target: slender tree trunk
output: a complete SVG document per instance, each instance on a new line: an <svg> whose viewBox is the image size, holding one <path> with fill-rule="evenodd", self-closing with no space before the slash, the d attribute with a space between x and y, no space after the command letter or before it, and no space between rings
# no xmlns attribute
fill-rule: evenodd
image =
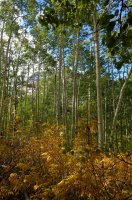
<svg viewBox="0 0 132 200"><path fill-rule="evenodd" d="M56 120L57 123L57 63L56 65L55 71L54 82L54 117Z"/></svg>
<svg viewBox="0 0 132 200"><path fill-rule="evenodd" d="M58 73L58 93L57 108L57 125L59 125L61 121L61 111L62 107L61 109L62 101L61 103L62 91L62 45L61 36L60 34L59 43L59 64L58 68L59 66Z"/></svg>
<svg viewBox="0 0 132 200"><path fill-rule="evenodd" d="M107 141L107 89L105 86L105 92L104 105L104 143L106 147Z"/></svg>
<svg viewBox="0 0 132 200"><path fill-rule="evenodd" d="M46 102L45 107L45 112L46 122L48 122L49 112L49 108L48 110L49 106L49 91L48 93L49 87L49 78L47 74L46 87L46 99L45 104Z"/></svg>
<svg viewBox="0 0 132 200"><path fill-rule="evenodd" d="M87 124L90 122L91 118L91 85L89 81L88 91L87 96Z"/></svg>
<svg viewBox="0 0 132 200"><path fill-rule="evenodd" d="M123 84L121 89L120 92L118 101L115 111L113 120L112 124L111 133L111 142L110 140L112 150L114 150L114 145L115 147L114 143L115 141L114 140L115 138L114 137L116 128L116 124L119 112L119 111L121 104L121 103L125 89L128 81L132 73L132 67L129 72L128 76Z"/></svg>
<svg viewBox="0 0 132 200"><path fill-rule="evenodd" d="M103 148L104 146L104 137L103 124L103 120L102 103L101 87L100 72L100 58L99 41L99 37L97 21L96 12L96 8L93 15L94 30L95 48L96 65L96 80L97 96L97 108L98 124L98 146L99 148Z"/></svg>
<svg viewBox="0 0 132 200"><path fill-rule="evenodd" d="M64 132L66 141L69 146L68 142L69 144L69 139L67 129L67 93L66 82L65 71L64 56L64 49L63 47L62 58L63 63L62 66L62 88L63 86L62 91L62 116L64 128Z"/></svg>
<svg viewBox="0 0 132 200"><path fill-rule="evenodd" d="M78 66L79 52L79 41L80 33L78 32L80 32L78 29L77 34L75 50L75 55L73 67L73 89L72 104L72 121L71 136L71 141L72 143L72 138L73 140L75 134L77 130L76 131L77 126L76 128L77 122L77 70Z"/></svg>
<svg viewBox="0 0 132 200"><path fill-rule="evenodd" d="M35 104L34 106L35 102L34 104L35 100L35 96L34 93L35 85L34 78L32 81L32 95L31 100L32 114L32 129L34 129L35 125L35 113L36 115L35 110ZM34 76L35 69L34 68L34 64L33 66L33 74Z"/></svg>
<svg viewBox="0 0 132 200"><path fill-rule="evenodd" d="M3 49L3 40L4 28L5 22L3 22L3 26L1 28L0 44L0 103L2 99L1 100L2 94L2 75L1 77L2 73L2 66L3 62L2 64ZM1 106L3 105L0 105L0 118L1 116L1 111L2 107ZM1 123L0 125L0 133L1 131Z"/></svg>
<svg viewBox="0 0 132 200"><path fill-rule="evenodd" d="M10 55L10 47L12 35L12 26L11 28L7 44L7 47L5 55L5 63L2 64L4 65L3 72L3 80L1 90L1 108L0 112L1 116L1 131L2 131L6 128L7 122L6 118L7 120L8 108L9 105L8 100L9 100L8 93L8 85L9 77L8 75L9 71L10 57L9 53Z"/></svg>
<svg viewBox="0 0 132 200"><path fill-rule="evenodd" d="M25 127L27 119L26 118L26 113L28 108L27 107L28 91L28 86L29 76L30 66L28 63L27 75L28 73L26 84L25 95L24 99L25 97L24 102L24 112L25 114L23 120L23 124Z"/></svg>
<svg viewBox="0 0 132 200"><path fill-rule="evenodd" d="M36 98L36 101L37 101L37 119L38 121L40 120L40 69L41 69L41 64L40 63L38 64L38 79L37 79L37 91L36 90L37 98ZM40 61L39 61L40 62Z"/></svg>
<svg viewBox="0 0 132 200"><path fill-rule="evenodd" d="M44 71L43 76L43 90L42 103L42 113L41 117L42 121L45 121L45 106L46 92L46 74Z"/></svg>
<svg viewBox="0 0 132 200"><path fill-rule="evenodd" d="M114 68L113 70L114 66L112 64L112 101L113 111L112 115L115 111L115 100L114 87Z"/></svg>
<svg viewBox="0 0 132 200"><path fill-rule="evenodd" d="M17 123L16 118L17 114L18 100L18 76L17 78L19 69L19 64L21 52L21 46L18 53L18 56L16 66L13 67L14 79L14 117L13 122L14 120L13 127L13 135L16 136L17 127Z"/></svg>

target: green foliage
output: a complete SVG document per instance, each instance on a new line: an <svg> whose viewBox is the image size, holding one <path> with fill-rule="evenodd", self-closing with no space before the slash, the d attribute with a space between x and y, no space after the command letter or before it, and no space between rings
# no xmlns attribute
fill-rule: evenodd
<svg viewBox="0 0 132 200"><path fill-rule="evenodd" d="M131 58L131 54L129 50L129 49L132 45L131 32L131 24L132 14L131 10L126 10L126 14L124 16L122 13L122 9L120 11L117 7L117 9L112 9L108 12L104 11L99 20L99 24L100 24L102 29L105 30L106 34L103 36L102 43L107 46L108 49L111 55L110 57L116 57L119 59L113 59L113 62L118 70L121 69L124 64L128 64L131 63L130 56ZM124 48L125 50L125 55L124 52ZM122 8L124 9L126 9L127 8Z"/></svg>
<svg viewBox="0 0 132 200"><path fill-rule="evenodd" d="M52 4L51 2L50 6L45 7L43 11L43 16L42 14L39 18L39 21L42 25L47 27L47 28L51 27L48 25L52 25L53 29L55 29L59 27L64 27L81 28L83 24L83 23L87 23L87 20L88 22L90 17L88 13L88 12L91 7L91 1L87 2L88 1L74 1L72 2L68 0L63 0L65 1L52 1Z"/></svg>

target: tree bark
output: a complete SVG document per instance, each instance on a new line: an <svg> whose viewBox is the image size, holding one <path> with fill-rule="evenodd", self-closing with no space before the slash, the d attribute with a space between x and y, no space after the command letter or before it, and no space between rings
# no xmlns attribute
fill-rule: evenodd
<svg viewBox="0 0 132 200"><path fill-rule="evenodd" d="M75 55L73 67L73 89L72 104L72 118L71 133L71 143L73 139L76 131L77 114L77 79L76 81L77 77L77 72L78 64L79 48L79 29L77 32L76 46L75 49Z"/></svg>
<svg viewBox="0 0 132 200"><path fill-rule="evenodd" d="M104 139L103 124L103 120L102 103L101 88L100 71L100 58L99 41L99 37L97 21L96 12L96 8L95 8L93 16L94 30L95 49L96 65L96 80L97 96L97 108L98 124L98 147L102 149L104 145Z"/></svg>
<svg viewBox="0 0 132 200"><path fill-rule="evenodd" d="M58 68L59 66L58 73L58 92L57 107L57 125L59 125L61 121L61 108L62 104L61 100L62 94L62 38L60 33L59 44L59 61L58 66L59 64Z"/></svg>

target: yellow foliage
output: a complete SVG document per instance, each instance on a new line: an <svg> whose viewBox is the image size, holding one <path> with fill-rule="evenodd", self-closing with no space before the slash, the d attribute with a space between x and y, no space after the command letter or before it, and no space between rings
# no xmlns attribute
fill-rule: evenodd
<svg viewBox="0 0 132 200"><path fill-rule="evenodd" d="M41 144L40 148L43 149L44 149L44 146Z"/></svg>
<svg viewBox="0 0 132 200"><path fill-rule="evenodd" d="M60 187L64 185L65 183L65 179L62 180L56 185Z"/></svg>
<svg viewBox="0 0 132 200"><path fill-rule="evenodd" d="M28 165L24 163L19 163L15 166L18 168L23 171L26 171L28 169Z"/></svg>
<svg viewBox="0 0 132 200"><path fill-rule="evenodd" d="M49 156L48 152L45 152L41 154L42 156L47 158L47 156Z"/></svg>
<svg viewBox="0 0 132 200"><path fill-rule="evenodd" d="M53 158L49 155L47 158L47 162L50 162L52 159Z"/></svg>
<svg viewBox="0 0 132 200"><path fill-rule="evenodd" d="M89 199L91 200L96 199L100 200L111 199L119 200L126 199L131 195L131 176L132 168L130 156L122 154L114 157L109 155L109 157L99 150L83 143L80 137L76 138L76 143L72 151L67 152L63 146L63 139L60 133L64 131L62 126L59 130L54 126L50 128L47 124L46 130L42 138L25 138L25 140L20 142L23 145L14 145L13 141L5 143L0 146L1 153L0 154L1 159L0 160L0 197L2 200L11 199L22 199L23 195L27 195L27 198L33 200L42 199L46 200L51 199L62 200L73 199Z"/></svg>
<svg viewBox="0 0 132 200"><path fill-rule="evenodd" d="M50 162L52 159L51 155L47 152L45 152L40 155L48 161L46 162Z"/></svg>
<svg viewBox="0 0 132 200"><path fill-rule="evenodd" d="M36 190L41 186L37 185L34 185L33 189L34 187L34 190Z"/></svg>
<svg viewBox="0 0 132 200"><path fill-rule="evenodd" d="M11 173L10 176L11 180L13 178L17 178L18 177L16 173Z"/></svg>
<svg viewBox="0 0 132 200"><path fill-rule="evenodd" d="M12 185L14 190L17 190L18 186L19 188L19 182L20 184L18 176L16 173L11 173L9 178L8 179Z"/></svg>

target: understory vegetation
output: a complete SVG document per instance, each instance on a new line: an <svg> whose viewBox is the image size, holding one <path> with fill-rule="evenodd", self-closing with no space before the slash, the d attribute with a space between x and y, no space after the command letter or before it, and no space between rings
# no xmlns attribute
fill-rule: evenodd
<svg viewBox="0 0 132 200"><path fill-rule="evenodd" d="M131 190L132 186L131 181L131 174L132 170L131 155L129 151L124 154L120 153L115 155L109 152L103 152L97 148L95 143L92 147L84 143L84 137L76 137L74 147L68 153L64 147L65 141L63 133L63 127L58 128L55 126L48 125L42 130L41 136L28 138L30 137L21 138L21 140L16 138L8 141L1 140L0 149L0 195L1 199L6 200L12 199L15 200L19 199L26 200L24 199L39 200L39 199L46 200L88 200L86 199L95 200L124 200L131 199L132 195Z"/></svg>

